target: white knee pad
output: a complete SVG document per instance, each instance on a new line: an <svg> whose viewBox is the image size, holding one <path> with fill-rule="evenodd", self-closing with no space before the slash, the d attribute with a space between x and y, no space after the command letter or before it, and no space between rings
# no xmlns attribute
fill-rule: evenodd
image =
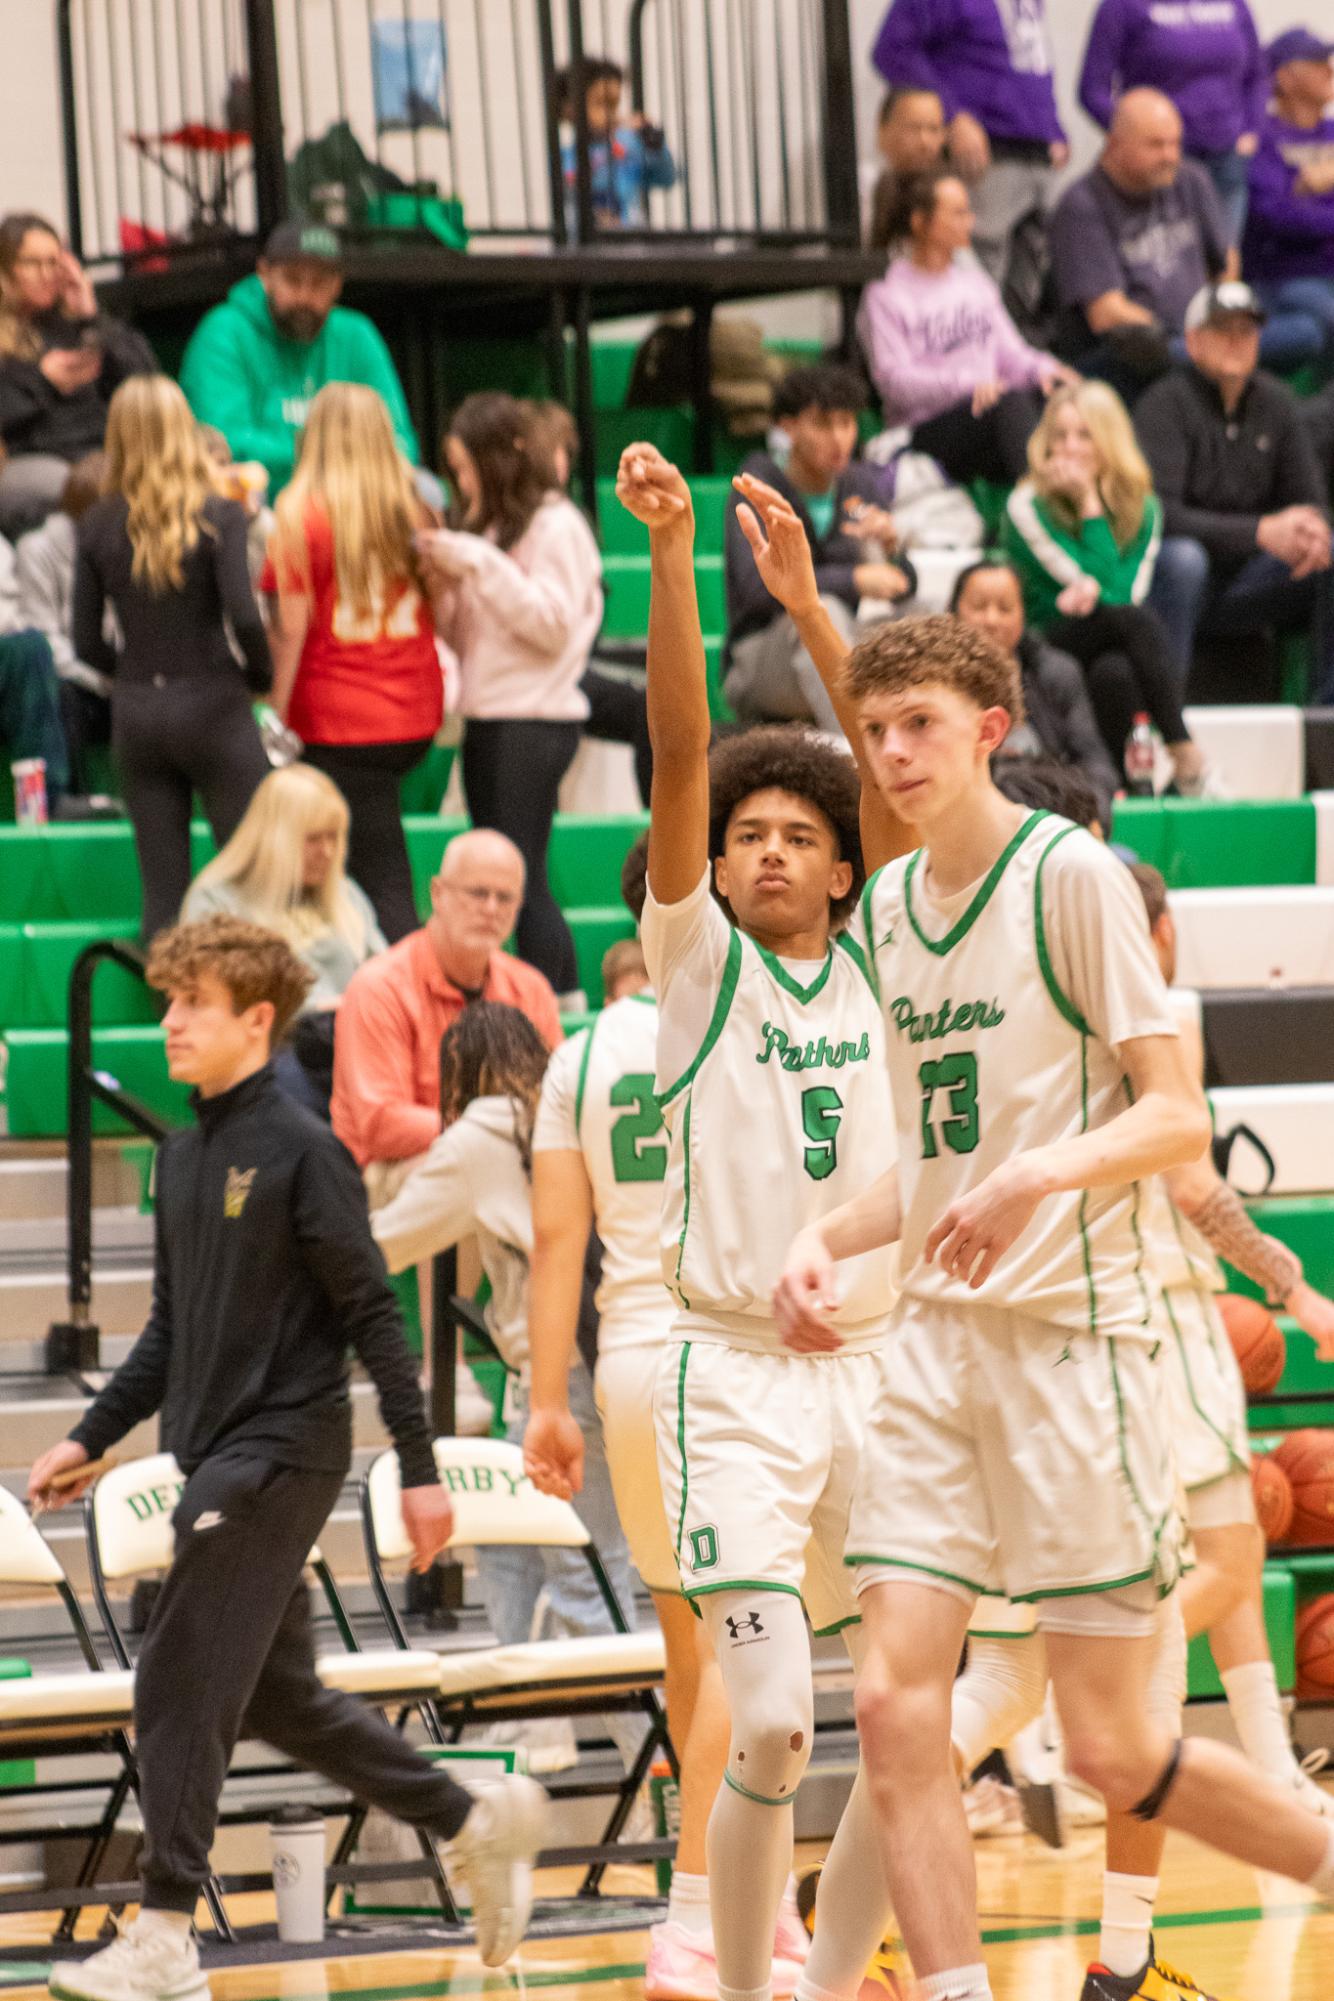
<svg viewBox="0 0 1334 2001"><path fill-rule="evenodd" d="M705 1615L727 1691L731 1720L731 1739L725 1777L732 1789L761 1804L789 1805L809 1761L813 1732L813 1693L808 1633L800 1601L787 1593L730 1591L705 1599Z"/></svg>
<svg viewBox="0 0 1334 2001"><path fill-rule="evenodd" d="M1047 1682L1046 1646L1039 1632L1020 1637L969 1638L967 1671L953 1684L951 1737L966 1772L970 1772L993 1750L1004 1747L1043 1711Z"/></svg>
<svg viewBox="0 0 1334 2001"><path fill-rule="evenodd" d="M1155 1635L1156 1645L1146 1696L1146 1707L1149 1719L1176 1739L1181 1733L1181 1717L1187 1689L1187 1639L1179 1602L1175 1593L1165 1601L1159 1610Z"/></svg>

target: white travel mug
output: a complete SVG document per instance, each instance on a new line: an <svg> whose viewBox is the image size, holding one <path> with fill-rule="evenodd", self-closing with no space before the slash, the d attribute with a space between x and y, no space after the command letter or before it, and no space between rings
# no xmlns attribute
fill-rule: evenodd
<svg viewBox="0 0 1334 2001"><path fill-rule="evenodd" d="M323 1940L325 1925L325 1822L316 1810L293 1806L279 1809L270 1820L269 1830L279 1939L291 1943L313 1943Z"/></svg>

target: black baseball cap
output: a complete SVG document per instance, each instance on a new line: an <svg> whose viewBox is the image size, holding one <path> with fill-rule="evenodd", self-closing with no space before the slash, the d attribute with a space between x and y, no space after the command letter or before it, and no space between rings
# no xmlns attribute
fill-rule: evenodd
<svg viewBox="0 0 1334 2001"><path fill-rule="evenodd" d="M337 234L326 224L308 221L288 220L277 225L268 238L263 254L265 261L274 264L301 262L314 262L341 269L343 260L341 245Z"/></svg>
<svg viewBox="0 0 1334 2001"><path fill-rule="evenodd" d="M1201 288L1190 301L1184 320L1185 332L1192 332L1211 325L1219 320L1235 316L1244 316L1263 326L1266 319L1265 307L1250 285L1238 280L1216 282Z"/></svg>

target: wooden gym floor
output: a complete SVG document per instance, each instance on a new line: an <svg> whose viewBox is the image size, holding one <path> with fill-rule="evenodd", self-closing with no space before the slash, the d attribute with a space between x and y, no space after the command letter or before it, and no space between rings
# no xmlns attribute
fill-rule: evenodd
<svg viewBox="0 0 1334 2001"><path fill-rule="evenodd" d="M1159 1958L1184 1970L1225 2001L1329 2001L1334 1992L1334 1920L1297 1887L1221 1858L1180 1836L1169 1838L1159 1909ZM645 1935L640 1931L582 1936L530 1942L510 1969L487 1975L472 1952L439 1950L306 1960L210 1972L214 2001L408 2001L558 1989L562 2001L641 2001ZM976 1843L985 1948L997 2001L1078 2001L1085 1964L1095 1953L1102 1850L1101 1829L1077 1832L1067 1850L1055 1854L1027 1835L985 1839ZM31 1942L34 1956L22 1971L43 1982L47 1952L42 1920L22 1919L0 1924L0 1945ZM647 1871L611 1871L607 1888L625 1893L647 1889ZM45 1987L5 1983L6 1997L39 1996ZM252 1910L238 1916L262 1917L262 1900L252 1900Z"/></svg>

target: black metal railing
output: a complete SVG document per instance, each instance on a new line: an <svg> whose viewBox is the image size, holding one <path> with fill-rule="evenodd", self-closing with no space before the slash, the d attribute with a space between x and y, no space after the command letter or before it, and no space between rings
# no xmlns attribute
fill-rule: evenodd
<svg viewBox="0 0 1334 2001"><path fill-rule="evenodd" d="M453 245L550 247L669 237L730 248L740 244L855 245L858 219L848 0L56 0L69 224L74 250L94 267L151 270L261 238L284 213L317 213L355 235L419 235ZM608 57L626 72L622 124L647 125L654 158L671 157L671 183L617 208L607 143L589 128L586 91L563 103L560 84L593 57Z"/></svg>

